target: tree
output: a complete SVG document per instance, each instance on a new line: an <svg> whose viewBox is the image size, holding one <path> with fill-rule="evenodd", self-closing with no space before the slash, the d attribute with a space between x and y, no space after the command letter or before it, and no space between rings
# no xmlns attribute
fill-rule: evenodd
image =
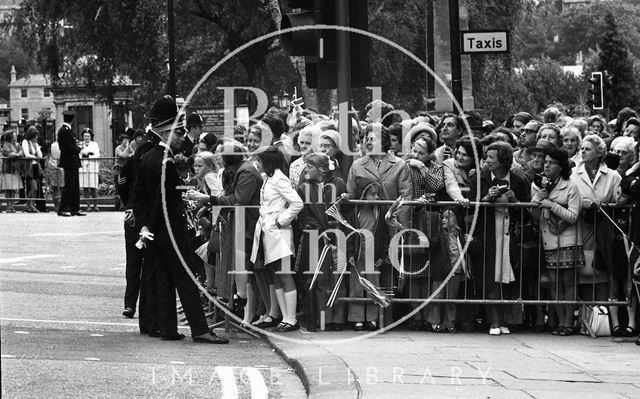
<svg viewBox="0 0 640 399"><path fill-rule="evenodd" d="M61 86L82 86L101 96L108 102L112 100L115 86L126 76L142 85L136 94L135 103L146 109L152 100L161 94L164 71L164 38L162 31L165 11L161 1L123 0L118 2L70 0L58 0L54 2L43 0L23 0L10 23L11 34L29 57L33 59L41 72L49 75L54 89Z"/></svg>
<svg viewBox="0 0 640 399"><path fill-rule="evenodd" d="M503 121L516 111L528 110L528 93L521 77L515 74L512 67L513 62L512 53L507 54L473 55L471 61L473 92L476 108L485 110L492 119ZM512 32L511 41L511 48L516 47L521 40L515 29L522 21L524 15L528 13L531 5L529 0L519 0L506 2L498 0L467 1L469 16L469 29L476 30L508 29Z"/></svg>
<svg viewBox="0 0 640 399"><path fill-rule="evenodd" d="M517 74L511 69L505 69L500 59L489 59L484 62L483 79L478 80L474 80L474 88L476 108L485 110L489 118L497 122L502 122L508 119L508 117L519 111L530 111L530 96L522 76Z"/></svg>
<svg viewBox="0 0 640 399"><path fill-rule="evenodd" d="M605 104L607 108L615 114L621 109L626 106L633 106L637 103L638 97L633 65L626 46L619 36L613 15L609 13L605 17L605 21L606 29L599 43L599 70L608 72L612 76L611 83L605 81Z"/></svg>
<svg viewBox="0 0 640 399"><path fill-rule="evenodd" d="M579 95L586 90L585 83L583 79L568 72L564 72L560 64L556 61L551 60L549 57L544 56L539 59L534 59L532 63L527 67L523 68L522 77L524 85L529 93L532 103L532 110L534 114L543 111L551 102L559 102L565 104L574 104L579 102Z"/></svg>
<svg viewBox="0 0 640 399"><path fill-rule="evenodd" d="M163 94L167 75L165 64L167 57L166 0L134 0L86 2L82 0L24 0L11 23L13 34L27 54L35 59L40 69L51 76L53 86L64 85L82 85L110 100L114 87L125 75L141 85L134 101L143 109L148 109L153 101ZM277 14L274 1L253 0L206 2L197 0L180 3L181 9L176 11L175 33L179 66L177 87L185 94L209 67L226 53L261 35L276 30ZM272 40L257 44L239 54L236 60L223 68L202 91L199 100L214 100L213 87L222 80L229 85L250 85L263 88L280 79L268 79L272 75L266 68L272 53L278 53ZM292 66L288 68L289 74L280 72L282 63L278 63L276 69L278 76L292 77Z"/></svg>
<svg viewBox="0 0 640 399"><path fill-rule="evenodd" d="M10 81L10 75L11 67L15 66L18 76L25 76L30 73L32 66L30 61L26 54L21 49L17 43L10 37L5 37L0 40L0 99L9 100L9 92L8 85Z"/></svg>

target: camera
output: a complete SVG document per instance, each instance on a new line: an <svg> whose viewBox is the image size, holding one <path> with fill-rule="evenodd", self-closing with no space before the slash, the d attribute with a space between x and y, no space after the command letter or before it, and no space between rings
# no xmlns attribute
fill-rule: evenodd
<svg viewBox="0 0 640 399"><path fill-rule="evenodd" d="M506 183L505 185L497 185L496 188L497 188L500 195L504 195L509 189L509 187Z"/></svg>
<svg viewBox="0 0 640 399"><path fill-rule="evenodd" d="M542 189L547 189L549 182L549 180L542 174L536 174L534 177L533 182L536 186Z"/></svg>

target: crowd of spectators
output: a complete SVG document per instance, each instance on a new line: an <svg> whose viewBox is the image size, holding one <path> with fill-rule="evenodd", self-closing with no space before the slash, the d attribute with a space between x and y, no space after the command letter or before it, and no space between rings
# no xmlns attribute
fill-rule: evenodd
<svg viewBox="0 0 640 399"><path fill-rule="evenodd" d="M608 306L612 336L637 336L637 289L632 282L639 272L640 214L640 120L632 109L624 108L610 123L599 115L573 118L565 114L561 105L551 106L537 117L521 111L499 126L471 111L438 115L423 112L411 119L399 120L393 106L377 100L367 105L360 120L356 112L349 113L349 127L340 126L341 121L295 105L290 110L271 109L259 120L234 128L233 140L202 131L203 119L197 114L188 115L186 137L175 164L186 186L194 188L187 193L194 251L202 262L196 272L209 291L232 301L244 324L288 332L301 327L297 315L304 311L306 328L377 330L382 313L387 323L414 312L406 324L410 329L452 333L484 328L492 335L508 334L524 328L565 336L575 334L578 302L624 301L628 307ZM46 177L55 196L63 182L56 160L59 149L52 146L45 164L35 131L28 130L22 143L11 130L3 133L1 186L9 212L14 212L13 200L19 190L27 190L27 198L37 198L38 182ZM90 208L96 209L97 172L89 161L101 153L89 129L82 133L80 181ZM132 130L120 136L114 178L146 139L143 130ZM360 281L364 278L390 297L413 299L383 309L362 299L368 296ZM234 221L238 213L220 206L247 206L244 229L239 233ZM349 234L348 225L362 232L350 236L342 254L336 234L325 232L337 229ZM337 202L342 221L324 213ZM247 263L238 265L238 236ZM388 247L399 234L401 250L391 252ZM348 278L341 278L342 257L347 260ZM424 306L418 301L435 293L435 302ZM455 299L480 300L484 303L456 304ZM240 267L249 269L252 274L229 274ZM12 159L34 158L26 167ZM522 307L517 300L542 301ZM328 248L330 255L311 263ZM38 211L30 199L26 211ZM316 281L313 277L315 269L322 271Z"/></svg>
<svg viewBox="0 0 640 399"><path fill-rule="evenodd" d="M207 281L209 290L222 290L222 297L235 295L243 323L289 331L300 326L281 290L298 293L297 309L306 312L307 329L314 330L322 317L326 329L377 329L381 311L388 323L416 310L406 324L411 329L444 332L485 328L494 336L526 328L564 336L578 332L578 302L628 302L628 307L609 306L612 336L637 335L637 294L631 280L638 271L638 204L640 184L638 160L640 121L632 110L624 108L615 120L607 124L602 117L572 118L564 114L561 106L552 106L537 117L521 111L498 127L471 111L438 116L422 113L411 120L395 120L392 105L377 101L367 105L362 121L350 112L353 147L348 147L337 120L307 109L271 110L259 121L252 122L245 134L237 126L233 140L208 142L204 133L186 154L184 176L188 181L190 159L204 150L216 154L216 167L207 171L218 176L215 196L200 177L196 185L201 193L191 192L186 196L201 208L217 205L224 196L259 196L260 215L278 215L288 211L287 217L257 223L252 243L247 237L245 251L253 255L244 267L255 272L247 280L239 281L229 290ZM350 235L344 256L353 269L347 279L339 278L342 263L330 256L313 265L307 253L317 254L337 243L330 233L324 242L313 235L337 228L350 232L340 222L324 213L339 199L344 222L370 234L375 245L370 259L362 239L353 241ZM265 208L267 182L259 192L238 192L236 174L224 172L231 164L226 160L225 143L257 170L265 182L286 181L300 197L275 190L282 199L275 208ZM357 280L362 277L394 298L416 299L415 303L397 302L385 310L360 299L368 297ZM223 274L237 267L230 255L199 252L214 273ZM214 226L223 224L222 253L230 243L232 218L228 213L225 219L209 221ZM295 286L278 280L285 259L296 273ZM281 255L263 251L275 237L287 237ZM393 236L400 232L401 245L412 248L393 253L388 249ZM445 280L449 281L434 297L441 300L417 309ZM485 303L464 305L442 299L478 299ZM517 300L538 300L552 303L521 306ZM316 268L323 272L310 291L311 278ZM215 235L203 232L200 249ZM282 159L274 164L271 156L277 149ZM389 218L390 201L401 201L393 206L394 216ZM354 301L330 301L334 295ZM264 169L264 157L269 158L269 169ZM475 231L469 230L476 213ZM416 246L426 240L430 248ZM372 201L351 203L345 199Z"/></svg>

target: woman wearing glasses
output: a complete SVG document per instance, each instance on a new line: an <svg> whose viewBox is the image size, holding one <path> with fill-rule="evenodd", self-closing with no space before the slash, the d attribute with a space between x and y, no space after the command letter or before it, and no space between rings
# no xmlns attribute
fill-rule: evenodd
<svg viewBox="0 0 640 399"><path fill-rule="evenodd" d="M577 188L569 179L571 174L571 169L567 152L561 149L552 148L547 150L544 165L544 178L536 179L531 186L532 202L539 205L532 210L533 219L539 224L543 243L545 262L551 278L551 293L552 299L560 301L571 301L576 299L575 269L585 265L581 238L578 232L577 223L581 208L581 198ZM568 336L573 334L573 305L556 305L556 311L558 318L558 327L553 331L554 335Z"/></svg>

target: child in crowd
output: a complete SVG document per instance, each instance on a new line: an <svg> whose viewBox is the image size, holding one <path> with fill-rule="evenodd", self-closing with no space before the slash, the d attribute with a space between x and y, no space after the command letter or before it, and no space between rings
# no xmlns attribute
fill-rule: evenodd
<svg viewBox="0 0 640 399"><path fill-rule="evenodd" d="M304 160L306 173L303 181L298 187L298 193L304 200L304 206L298 217L298 221L306 232L316 232L319 236L329 229L337 229L344 230L338 222L327 216L325 212L346 190L346 185L342 179L334 175L335 165L325 154L319 153L306 154ZM339 331L343 329L346 317L346 304L336 301L332 307L326 308L327 302L338 280L337 265L331 251L327 255L320 266L315 262L309 261L309 252L312 245L317 246L317 254L321 253L325 245L336 244L333 233L318 240L308 240L312 235L305 236L299 249L298 265L309 263L309 272L314 272L317 265L320 269L317 280L308 297L309 302L307 307L309 312L307 327L311 330L315 330L317 324L319 311L324 310L325 314L325 330ZM337 293L340 298L346 296L346 284L344 280ZM343 206L340 211L347 212L349 206ZM309 273L304 276L310 281L313 274ZM345 217L350 216L345 212Z"/></svg>
<svg viewBox="0 0 640 399"><path fill-rule="evenodd" d="M194 168L197 185L197 189L201 192L209 195L216 196L222 195L222 185L218 173L218 169L214 154L208 151L202 151L195 156L194 163Z"/></svg>
<svg viewBox="0 0 640 399"><path fill-rule="evenodd" d="M368 236L360 236L355 259L350 259L362 276L379 288L380 280L379 267L386 258L385 250L389 247L386 244L376 241L376 237L384 237L383 233L379 231L387 228L386 223L379 223L381 211L379 205L364 205L356 207L356 227ZM353 329L357 331L377 329L378 307L375 303L366 303L350 302L348 310L348 321L354 323ZM356 273L350 273L349 293L351 298L364 298L368 296L359 282ZM360 200L379 200L380 183L373 182L366 186L361 195ZM374 245L374 259L367 259L367 245ZM367 266L367 261L373 264ZM374 274L369 272L375 270Z"/></svg>
<svg viewBox="0 0 640 399"><path fill-rule="evenodd" d="M468 261L464 255L463 250L466 241L473 239L469 236L463 234L458 224L456 214L453 209L448 209L443 212L441 223L442 230L434 236L430 237L430 245L431 257L430 261L431 275L431 292L437 290L447 278L451 272L452 268L456 268L453 274L446 284L433 299L440 299L444 298L451 299L456 299L461 284L469 275L469 266ZM434 332L457 333L454 322L456 318L456 305L452 303L433 303L429 305L428 320Z"/></svg>
<svg viewBox="0 0 640 399"><path fill-rule="evenodd" d="M204 263L204 268L206 279L207 288L210 292L214 292L214 272L215 254L210 254L208 242L209 242L214 222L211 211L204 205L196 212L196 236L194 239L193 246ZM218 168L216 163L214 154L208 151L200 151L194 158L194 165L195 178L198 191L208 195L221 196L223 191L221 181L218 174Z"/></svg>

